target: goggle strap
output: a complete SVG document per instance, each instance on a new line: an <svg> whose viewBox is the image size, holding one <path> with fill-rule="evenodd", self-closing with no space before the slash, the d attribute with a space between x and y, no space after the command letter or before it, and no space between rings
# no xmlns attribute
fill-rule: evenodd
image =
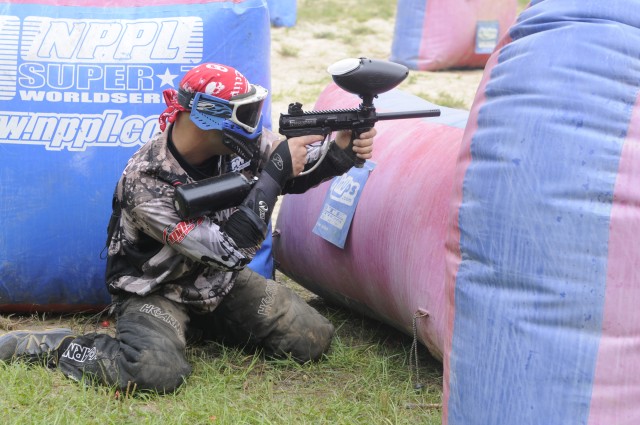
<svg viewBox="0 0 640 425"><path fill-rule="evenodd" d="M231 101L239 100L245 98L252 96L257 92L256 87L253 85L251 85L249 91L243 94L241 94L231 97L230 100Z"/></svg>
<svg viewBox="0 0 640 425"><path fill-rule="evenodd" d="M178 90L178 96L177 98L180 105L187 110L191 109L192 105L192 102L195 95L195 93L190 92L181 88L179 89Z"/></svg>
<svg viewBox="0 0 640 425"><path fill-rule="evenodd" d="M190 92L179 87L178 91L178 103L186 109L191 109L193 100L197 92ZM255 94L256 90L255 86L251 85L251 89L246 93L234 96L229 100L231 101L238 100L249 97Z"/></svg>

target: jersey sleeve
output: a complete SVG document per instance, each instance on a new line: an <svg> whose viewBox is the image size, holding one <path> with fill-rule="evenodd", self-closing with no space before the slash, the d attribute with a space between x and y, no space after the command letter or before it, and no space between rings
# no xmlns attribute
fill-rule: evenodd
<svg viewBox="0 0 640 425"><path fill-rule="evenodd" d="M133 225L141 231L167 246L171 247L176 253L195 261L222 270L240 270L251 260L257 251L258 246L239 249L233 240L221 230L220 226L209 216L204 216L189 220L181 220L174 209L171 199L163 197L149 200L139 204L132 209L130 214Z"/></svg>

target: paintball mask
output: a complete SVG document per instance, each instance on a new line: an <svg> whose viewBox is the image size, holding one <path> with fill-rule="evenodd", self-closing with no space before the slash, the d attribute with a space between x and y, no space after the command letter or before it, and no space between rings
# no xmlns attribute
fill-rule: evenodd
<svg viewBox="0 0 640 425"><path fill-rule="evenodd" d="M186 110L191 109L190 118L198 128L205 130L221 130L223 134L223 144L246 161L251 160L259 148L262 129L262 106L268 94L266 89L257 85L251 85L250 90L246 93L234 96L227 100L201 92L191 93L181 88L178 92L178 101Z"/></svg>

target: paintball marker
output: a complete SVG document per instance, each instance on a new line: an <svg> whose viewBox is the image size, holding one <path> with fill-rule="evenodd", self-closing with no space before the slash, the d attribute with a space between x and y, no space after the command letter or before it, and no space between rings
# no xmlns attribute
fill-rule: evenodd
<svg viewBox="0 0 640 425"><path fill-rule="evenodd" d="M435 117L440 115L440 109L385 113L377 113L372 100L379 94L391 90L403 81L408 76L408 70L405 66L391 62L362 58L351 58L337 62L329 67L328 71L337 85L345 91L358 95L363 101L358 108L335 110L304 112L300 103L290 104L288 114L281 114L279 122L279 132L288 138L306 135L325 135L325 140L320 148L319 157L315 165L299 175L311 173L324 160L332 142L328 137L332 132L340 130L353 130L352 141L358 136L374 126L377 121L426 117ZM224 175L210 178L179 186L175 189L174 205L180 217L185 220L190 219L224 209L240 205L251 189L255 181L249 181L239 173L229 173ZM357 157L355 167L363 167L364 161Z"/></svg>
<svg viewBox="0 0 640 425"><path fill-rule="evenodd" d="M313 167L305 171L301 175L310 173L320 164L326 155L332 142L326 139L333 131L344 130L353 130L352 141L358 136L373 127L378 120L389 120L428 117L435 117L440 115L440 109L385 113L377 113L372 100L379 94L391 90L403 81L408 76L408 70L405 66L392 62L362 58L350 58L335 63L328 68L328 72L332 75L333 81L342 89L350 93L356 94L363 100L357 109L349 109L303 112L301 103L293 103L289 105L288 114L281 114L279 121L279 132L288 138L299 136L321 134L325 136L325 141L320 149L320 157ZM365 161L356 157L355 167L361 168Z"/></svg>

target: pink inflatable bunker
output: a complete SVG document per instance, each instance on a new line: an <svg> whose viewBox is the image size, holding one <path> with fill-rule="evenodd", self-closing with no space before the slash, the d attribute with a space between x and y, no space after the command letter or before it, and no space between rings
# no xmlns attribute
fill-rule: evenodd
<svg viewBox="0 0 640 425"><path fill-rule="evenodd" d="M557 0L533 0L487 64L463 137L452 197L451 230L448 234L446 286L449 322L445 345L443 420L448 425L533 424L639 425L640 419L640 246L637 240L640 229L640 20L637 1Z"/></svg>
<svg viewBox="0 0 640 425"><path fill-rule="evenodd" d="M397 6L397 16L391 55L392 61L404 64L412 69L433 71L451 68L483 68L499 40L514 22L517 14L517 0L399 0Z"/></svg>
<svg viewBox="0 0 640 425"><path fill-rule="evenodd" d="M415 315L418 338L436 358L442 359L444 328L444 310L445 242L455 164L467 116L466 111L443 108L441 117L378 122L375 152L372 161L375 165L361 191L346 242L343 249L313 233L331 182L326 182L303 195L285 195L278 216L274 241L274 255L281 271L312 291L329 300L363 312L411 335ZM433 109L438 106L397 90L382 94L374 103L379 112ZM331 84L320 96L315 109L356 108L361 100Z"/></svg>

